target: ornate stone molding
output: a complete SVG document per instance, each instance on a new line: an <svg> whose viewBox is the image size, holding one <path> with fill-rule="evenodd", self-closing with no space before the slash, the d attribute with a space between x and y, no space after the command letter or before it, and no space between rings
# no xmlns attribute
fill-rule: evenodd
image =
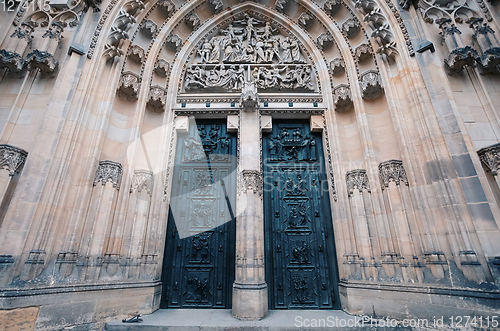
<svg viewBox="0 0 500 331"><path fill-rule="evenodd" d="M356 60L360 63L366 62L367 60L371 59L373 54L371 46L367 44L360 44L355 50L355 56Z"/></svg>
<svg viewBox="0 0 500 331"><path fill-rule="evenodd" d="M342 30L348 38L352 38L358 34L361 29L361 28L360 24L358 20L354 18L348 18L342 25Z"/></svg>
<svg viewBox="0 0 500 331"><path fill-rule="evenodd" d="M334 88L333 93L335 108L336 111L340 111L340 112L352 109L353 105L352 97L350 89L350 86L345 84L340 84Z"/></svg>
<svg viewBox="0 0 500 331"><path fill-rule="evenodd" d="M167 91L163 88L159 86L155 85L150 88L148 97L147 106L149 108L156 112L161 112L164 110L165 106L165 96L167 92Z"/></svg>
<svg viewBox="0 0 500 331"><path fill-rule="evenodd" d="M193 12L186 16L185 21L188 26L193 30L195 30L200 26L201 22L199 16L195 13Z"/></svg>
<svg viewBox="0 0 500 331"><path fill-rule="evenodd" d="M263 191L263 177L261 172L256 170L243 170L241 173L242 182L243 186L242 189L247 192L250 191L256 194L262 195Z"/></svg>
<svg viewBox="0 0 500 331"><path fill-rule="evenodd" d="M127 100L137 100L137 96L140 88L140 78L138 74L128 71L122 73L117 91L119 96L123 96L127 98Z"/></svg>
<svg viewBox="0 0 500 331"><path fill-rule="evenodd" d="M156 23L148 18L141 23L140 30L144 35L150 38L152 38L154 37L156 33L158 28Z"/></svg>
<svg viewBox="0 0 500 331"><path fill-rule="evenodd" d="M348 194L349 197L351 197L355 189L359 190L361 193L364 189L371 193L369 182L366 170L362 169L355 169L357 170L348 171L346 174L346 179Z"/></svg>
<svg viewBox="0 0 500 331"><path fill-rule="evenodd" d="M159 76L164 78L168 76L167 75L169 70L169 64L166 60L162 59L158 59L155 63L153 71Z"/></svg>
<svg viewBox="0 0 500 331"><path fill-rule="evenodd" d="M330 66L332 73L333 76L339 76L345 73L345 63L343 59L341 58L336 58L331 61Z"/></svg>
<svg viewBox="0 0 500 331"><path fill-rule="evenodd" d="M362 94L363 99L368 100L373 100L379 98L383 93L383 88L381 83L380 74L375 70L369 70L369 71L362 73L360 77L360 83Z"/></svg>
<svg viewBox="0 0 500 331"><path fill-rule="evenodd" d="M487 147L481 149L477 152L482 163L484 164L488 171L490 171L493 176L497 176L498 172L500 168L500 142L491 146Z"/></svg>
<svg viewBox="0 0 500 331"><path fill-rule="evenodd" d="M134 173L131 184L130 193L136 192L134 193L139 194L142 190L146 190L148 195L152 197L152 191L153 187L154 179L153 173L151 171L143 170L135 170Z"/></svg>
<svg viewBox="0 0 500 331"><path fill-rule="evenodd" d="M114 188L119 189L122 177L122 165L119 163L107 160L105 161L100 161L97 169L93 183L93 186L96 186L100 181L102 185L104 185L109 182L111 182Z"/></svg>
<svg viewBox="0 0 500 331"><path fill-rule="evenodd" d="M175 52L179 51L182 45L182 40L178 35L171 33L166 39L165 44L167 48Z"/></svg>
<svg viewBox="0 0 500 331"><path fill-rule="evenodd" d="M132 61L136 63L141 64L145 57L145 53L144 49L137 45L133 45L129 47L127 54L128 58Z"/></svg>
<svg viewBox="0 0 500 331"><path fill-rule="evenodd" d="M0 144L0 169L4 169L9 171L9 176L14 176L19 170L25 162L28 152L20 148L5 144Z"/></svg>
<svg viewBox="0 0 500 331"><path fill-rule="evenodd" d="M379 177L381 182L382 190L388 187L390 182L393 181L399 186L402 181L408 186L409 184L406 172L404 168L401 160L389 160L379 164Z"/></svg>
<svg viewBox="0 0 500 331"><path fill-rule="evenodd" d="M317 38L316 45L322 50L323 50L327 49L333 45L333 37L330 32L322 32Z"/></svg>

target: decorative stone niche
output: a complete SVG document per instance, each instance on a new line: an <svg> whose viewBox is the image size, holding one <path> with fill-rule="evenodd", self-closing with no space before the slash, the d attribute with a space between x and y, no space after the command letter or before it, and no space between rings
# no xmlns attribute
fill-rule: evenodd
<svg viewBox="0 0 500 331"><path fill-rule="evenodd" d="M331 61L330 66L332 73L332 75L336 77L339 76L340 76L345 73L345 63L343 59L341 58L336 58Z"/></svg>
<svg viewBox="0 0 500 331"><path fill-rule="evenodd" d="M373 54L371 46L367 44L360 44L355 50L355 55L356 59L359 63L363 63L373 58Z"/></svg>
<svg viewBox="0 0 500 331"><path fill-rule="evenodd" d="M165 100L166 90L160 86L154 85L155 86L151 86L149 91L147 105L148 108L158 113L163 112L165 107Z"/></svg>
<svg viewBox="0 0 500 331"><path fill-rule="evenodd" d="M174 52L175 52L179 51L182 45L182 40L178 35L171 33L166 39L165 44L167 48Z"/></svg>
<svg viewBox="0 0 500 331"><path fill-rule="evenodd" d="M156 75L157 74L159 76L164 78L168 76L167 75L169 70L169 64L166 60L162 59L158 59L155 64L153 69Z"/></svg>
<svg viewBox="0 0 500 331"><path fill-rule="evenodd" d="M340 0L327 0L324 4L323 9L329 14L333 16L334 15L340 10L342 3L342 1Z"/></svg>
<svg viewBox="0 0 500 331"><path fill-rule="evenodd" d="M383 89L379 72L375 70L370 70L365 72L360 75L360 85L362 92L362 98L365 100L375 100L383 94Z"/></svg>
<svg viewBox="0 0 500 331"><path fill-rule="evenodd" d="M310 26L313 19L313 15L309 12L302 12L299 17L298 20L298 24L305 29L306 29Z"/></svg>
<svg viewBox="0 0 500 331"><path fill-rule="evenodd" d="M129 47L127 54L128 58L133 62L139 64L141 64L145 57L145 51L140 46L136 45L133 45Z"/></svg>
<svg viewBox="0 0 500 331"><path fill-rule="evenodd" d="M352 38L356 36L359 32L361 28L360 24L357 19L352 18L348 18L342 25L342 30L347 37L348 38Z"/></svg>
<svg viewBox="0 0 500 331"><path fill-rule="evenodd" d="M140 78L138 74L128 71L122 73L117 91L117 94L121 97L126 97L129 101L133 100L137 100L138 92L140 88Z"/></svg>
<svg viewBox="0 0 500 331"><path fill-rule="evenodd" d="M186 16L185 21L188 26L193 30L195 30L200 26L201 22L199 17L196 13L192 12L190 14Z"/></svg>
<svg viewBox="0 0 500 331"><path fill-rule="evenodd" d="M141 33L149 38L153 38L155 35L157 31L157 27L156 23L151 20L147 19L141 23L140 29Z"/></svg>
<svg viewBox="0 0 500 331"><path fill-rule="evenodd" d="M353 104L352 97L349 85L343 84L336 86L333 91L334 102L335 106L335 110L339 112L345 112L353 108Z"/></svg>
<svg viewBox="0 0 500 331"><path fill-rule="evenodd" d="M319 48L323 50L325 50L329 48L333 45L333 37L330 32L323 32L317 37L317 41L316 43Z"/></svg>

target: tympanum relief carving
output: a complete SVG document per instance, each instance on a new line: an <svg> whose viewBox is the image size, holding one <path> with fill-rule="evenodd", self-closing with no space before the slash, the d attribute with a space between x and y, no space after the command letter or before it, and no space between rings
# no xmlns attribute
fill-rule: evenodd
<svg viewBox="0 0 500 331"><path fill-rule="evenodd" d="M205 38L201 41L195 54L193 63L187 67L184 82L185 91L204 90L208 89L217 90L241 90L246 81L253 82L258 90L267 89L281 90L298 89L304 91L314 91L313 72L311 64L307 64L298 40L293 35L285 36L280 33L279 28L268 22L246 14L242 18L234 20L214 36Z"/></svg>

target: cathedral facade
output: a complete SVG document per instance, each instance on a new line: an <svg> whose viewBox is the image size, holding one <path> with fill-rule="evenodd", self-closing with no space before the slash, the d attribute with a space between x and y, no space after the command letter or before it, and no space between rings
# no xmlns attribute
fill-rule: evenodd
<svg viewBox="0 0 500 331"><path fill-rule="evenodd" d="M21 323L41 329L73 327L100 329L106 321L137 313L148 314L160 309L230 309L236 319L259 320L275 309L341 309L349 313L398 319L471 316L493 319L500 297L500 79L499 6L496 0L189 0L5 0L0 15L0 311L5 323Z"/></svg>

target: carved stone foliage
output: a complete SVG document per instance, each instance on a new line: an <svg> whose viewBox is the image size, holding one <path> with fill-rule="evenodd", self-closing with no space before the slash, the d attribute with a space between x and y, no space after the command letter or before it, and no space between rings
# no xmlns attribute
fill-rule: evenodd
<svg viewBox="0 0 500 331"><path fill-rule="evenodd" d="M145 53L144 49L137 45L133 45L129 47L127 54L128 58L133 62L141 64L145 57Z"/></svg>
<svg viewBox="0 0 500 331"><path fill-rule="evenodd" d="M344 84L340 84L334 88L333 93L335 108L336 111L341 111L339 112L346 111L352 109L353 105L352 97L349 85Z"/></svg>
<svg viewBox="0 0 500 331"><path fill-rule="evenodd" d="M166 60L162 59L158 59L155 63L154 68L155 69L153 69L156 74L161 77L167 77L167 76L169 69L169 64Z"/></svg>
<svg viewBox="0 0 500 331"><path fill-rule="evenodd" d="M461 31L452 23L451 19L440 19L439 23L441 39L441 44L445 44L449 53L448 57L444 60L445 68L449 74L453 74L460 73L466 65L473 66L478 55L477 51L470 46L465 46L461 38Z"/></svg>
<svg viewBox="0 0 500 331"><path fill-rule="evenodd" d="M28 153L24 150L20 148L9 145L4 144L0 144L0 169L4 169L9 171L9 176L14 176L19 170L25 162Z"/></svg>
<svg viewBox="0 0 500 331"><path fill-rule="evenodd" d="M158 28L155 22L149 19L146 19L141 23L140 30L144 35L150 38L153 38L155 35L157 31L157 27Z"/></svg>
<svg viewBox="0 0 500 331"><path fill-rule="evenodd" d="M7 69L10 73L14 74L18 74L22 72L25 67L24 64L24 60L21 55L15 52L9 51L4 49L0 49L0 69Z"/></svg>
<svg viewBox="0 0 500 331"><path fill-rule="evenodd" d="M187 15L185 20L187 25L193 30L195 30L200 26L201 22L199 17L196 13L192 12L188 16Z"/></svg>
<svg viewBox="0 0 500 331"><path fill-rule="evenodd" d="M490 171L492 175L496 176L498 174L498 170L500 170L500 142L491 146L480 149L478 152L479 157L482 163L484 164L488 171Z"/></svg>
<svg viewBox="0 0 500 331"><path fill-rule="evenodd" d="M379 176L381 183L383 189L388 188L390 182L393 181L399 186L401 182L402 182L408 186L409 184L406 173L401 160L389 160L379 164Z"/></svg>
<svg viewBox="0 0 500 331"><path fill-rule="evenodd" d="M358 34L361 28L360 24L358 20L353 18L348 18L342 25L342 30L348 38L352 38Z"/></svg>
<svg viewBox="0 0 500 331"><path fill-rule="evenodd" d="M122 177L122 172L123 172L121 164L116 162L105 160L107 161L100 161L94 178L93 186L96 186L99 182L103 185L109 182L111 182L114 188L119 189Z"/></svg>
<svg viewBox="0 0 500 331"><path fill-rule="evenodd" d="M43 76L53 76L58 68L58 61L56 61L53 55L45 51L41 51L36 49L27 55L26 59L26 63L30 70L39 69Z"/></svg>
<svg viewBox="0 0 500 331"><path fill-rule="evenodd" d="M345 63L343 59L341 58L336 58L331 61L330 66L332 73L333 76L339 76L345 73Z"/></svg>
<svg viewBox="0 0 500 331"><path fill-rule="evenodd" d="M253 64L260 63L305 63L298 41L295 37L291 36L286 37L279 34L279 29L272 26L270 22L266 22L244 13L243 19L235 19L224 29L220 29L218 34L210 38L206 38L202 41L197 53L198 59L198 63L210 64L227 63L249 63Z"/></svg>
<svg viewBox="0 0 500 331"><path fill-rule="evenodd" d="M165 89L159 86L155 85L156 86L151 86L148 97L147 106L149 108L156 112L161 112L164 110L165 106L165 97L166 93L167 93Z"/></svg>
<svg viewBox="0 0 500 331"><path fill-rule="evenodd" d="M134 192L138 194L139 193L143 190L145 190L150 197L152 194L153 185L154 181L153 173L151 171L143 170L135 170L134 173L131 184L130 193Z"/></svg>
<svg viewBox="0 0 500 331"><path fill-rule="evenodd" d="M310 12L302 12L298 19L298 21L299 25L306 29L309 27L314 17L313 16Z"/></svg>
<svg viewBox="0 0 500 331"><path fill-rule="evenodd" d="M363 99L368 100L373 100L379 97L383 94L383 88L382 86L379 72L375 70L370 70L365 72L360 75L360 83L362 94Z"/></svg>
<svg viewBox="0 0 500 331"><path fill-rule="evenodd" d="M359 190L361 193L364 190L371 192L368 177L365 169L356 169L346 173L346 179L348 195L350 197L353 193L355 189Z"/></svg>
<svg viewBox="0 0 500 331"><path fill-rule="evenodd" d="M334 15L340 10L342 2L341 0L327 0L324 4L324 6L323 7L326 12L333 16Z"/></svg>
<svg viewBox="0 0 500 331"><path fill-rule="evenodd" d="M125 97L129 100L137 100L138 92L140 88L140 76L132 72L127 71L122 73L117 91L118 95Z"/></svg>
<svg viewBox="0 0 500 331"><path fill-rule="evenodd" d="M311 136L304 133L302 127L281 127L279 132L275 137L270 137L268 142L269 152L269 162L281 162L286 161L290 162L303 161L317 161L317 155L316 140Z"/></svg>
<svg viewBox="0 0 500 331"><path fill-rule="evenodd" d="M317 39L316 43L319 48L323 50L327 49L333 45L333 37L330 32L322 32L317 38Z"/></svg>
<svg viewBox="0 0 500 331"><path fill-rule="evenodd" d="M182 45L182 40L178 35L171 33L166 39L165 44L167 48L175 52L179 51Z"/></svg>
<svg viewBox="0 0 500 331"><path fill-rule="evenodd" d="M263 181L262 173L260 171L254 170L244 170L241 172L241 176L243 185L243 190L247 192L250 191L256 194L262 195Z"/></svg>
<svg viewBox="0 0 500 331"><path fill-rule="evenodd" d="M360 44L355 50L355 56L358 62L362 63L372 58L372 55L373 53L370 45L366 44Z"/></svg>

